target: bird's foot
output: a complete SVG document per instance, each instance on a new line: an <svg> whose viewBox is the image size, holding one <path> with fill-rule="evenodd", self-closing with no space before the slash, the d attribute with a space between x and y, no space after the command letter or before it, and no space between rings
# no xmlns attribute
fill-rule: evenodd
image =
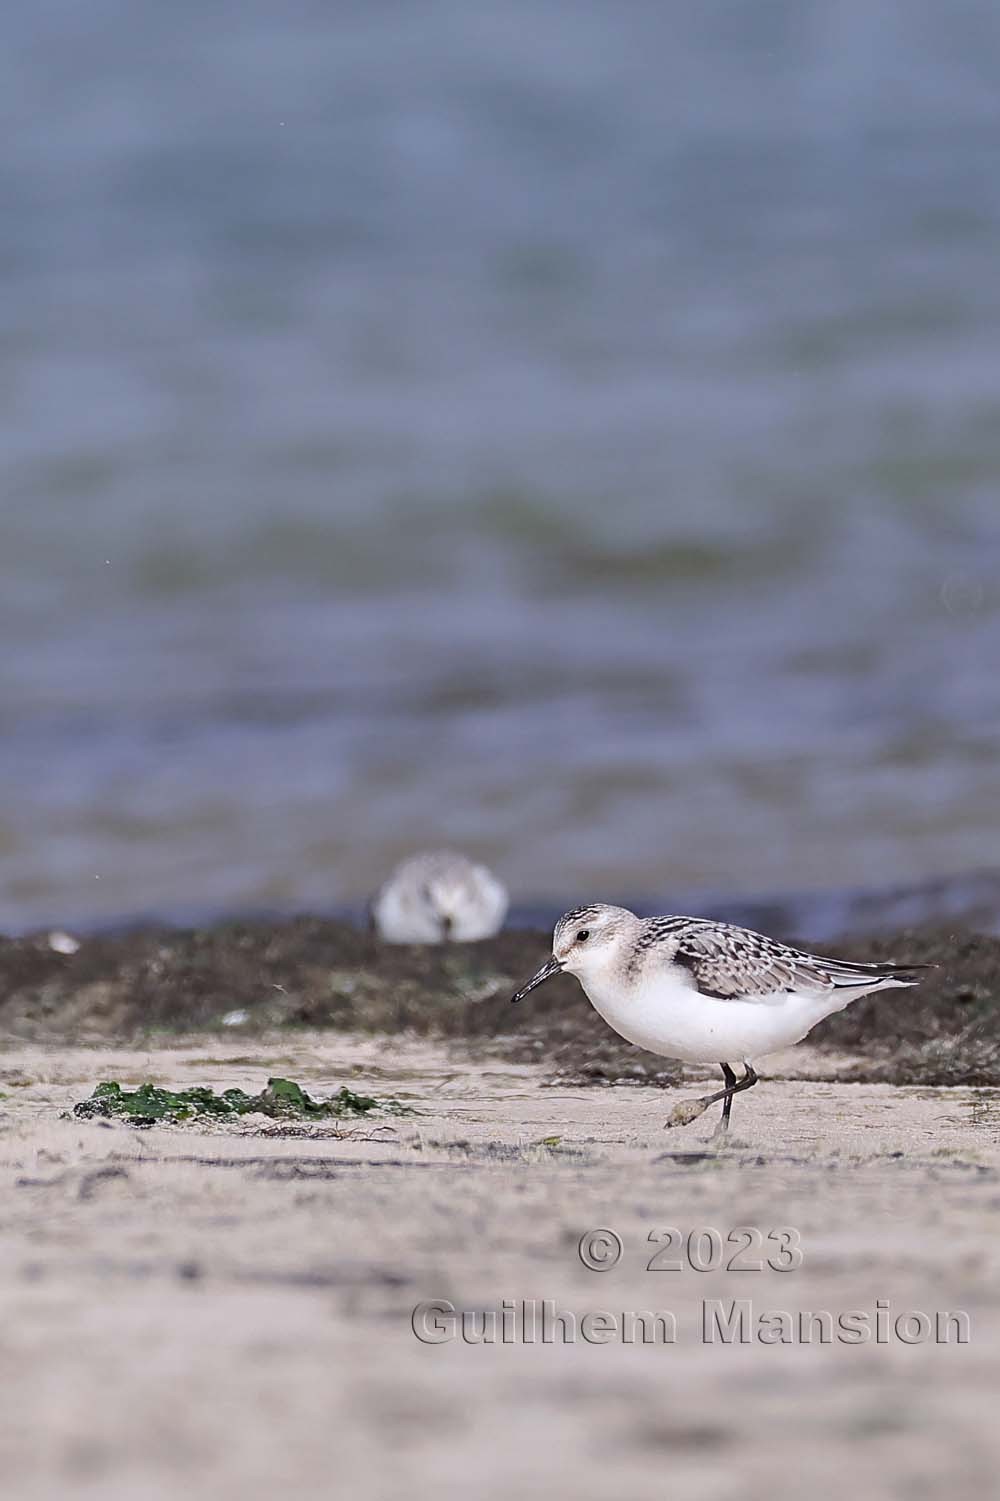
<svg viewBox="0 0 1000 1501"><path fill-rule="evenodd" d="M712 1101L701 1098L691 1098L680 1102L675 1106L665 1124L665 1129L688 1125L700 1117Z"/></svg>

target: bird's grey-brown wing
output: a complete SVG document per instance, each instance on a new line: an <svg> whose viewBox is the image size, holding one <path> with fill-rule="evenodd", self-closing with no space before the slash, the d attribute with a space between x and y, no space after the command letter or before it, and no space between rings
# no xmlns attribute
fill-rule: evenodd
<svg viewBox="0 0 1000 1501"><path fill-rule="evenodd" d="M718 999L741 999L785 994L791 991L821 992L834 988L834 979L819 960L753 931L722 924L693 922L676 932L677 944L672 960L688 970L699 993Z"/></svg>
<svg viewBox="0 0 1000 1501"><path fill-rule="evenodd" d="M859 963L823 958L796 949L753 931L706 920L674 920L663 926L662 935L676 940L673 962L687 969L699 993L718 999L764 999L791 991L820 993L837 989L855 989L862 991L888 985L907 985L919 982L921 966Z"/></svg>

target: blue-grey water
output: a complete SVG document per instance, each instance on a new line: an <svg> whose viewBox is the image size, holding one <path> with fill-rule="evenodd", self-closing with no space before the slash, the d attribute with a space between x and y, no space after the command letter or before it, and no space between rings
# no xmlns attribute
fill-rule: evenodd
<svg viewBox="0 0 1000 1501"><path fill-rule="evenodd" d="M606 0L289 1L38 0L6 15L0 67L0 384L3 472L0 568L0 927L165 911L334 905L359 898L405 850L453 842L493 861L521 900L708 890L732 894L902 884L1000 862L1000 11L987 0L764 0L757 4Z"/></svg>

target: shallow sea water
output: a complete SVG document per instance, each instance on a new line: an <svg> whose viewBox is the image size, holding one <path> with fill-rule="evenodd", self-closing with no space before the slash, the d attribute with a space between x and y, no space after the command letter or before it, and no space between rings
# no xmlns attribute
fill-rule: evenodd
<svg viewBox="0 0 1000 1501"><path fill-rule="evenodd" d="M1000 845L1000 505L1000 95L1000 18L989 4L702 5L515 3L493 11L443 0L425 7L234 4L101 0L86 10L52 2L12 16L6 53L0 372L5 411L0 592L0 928L168 911L339 906L362 898L402 852L452 842L494 862L520 902L701 892L764 897L773 892L893 886L997 864Z"/></svg>

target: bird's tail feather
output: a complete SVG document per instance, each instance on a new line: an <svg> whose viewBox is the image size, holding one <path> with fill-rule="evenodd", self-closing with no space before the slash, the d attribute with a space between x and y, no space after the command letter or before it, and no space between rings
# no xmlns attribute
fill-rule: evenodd
<svg viewBox="0 0 1000 1501"><path fill-rule="evenodd" d="M863 983L907 986L919 983L928 970L937 969L938 965L931 963L905 964L887 963L855 963L845 961L827 963L826 966L835 986L856 986Z"/></svg>

